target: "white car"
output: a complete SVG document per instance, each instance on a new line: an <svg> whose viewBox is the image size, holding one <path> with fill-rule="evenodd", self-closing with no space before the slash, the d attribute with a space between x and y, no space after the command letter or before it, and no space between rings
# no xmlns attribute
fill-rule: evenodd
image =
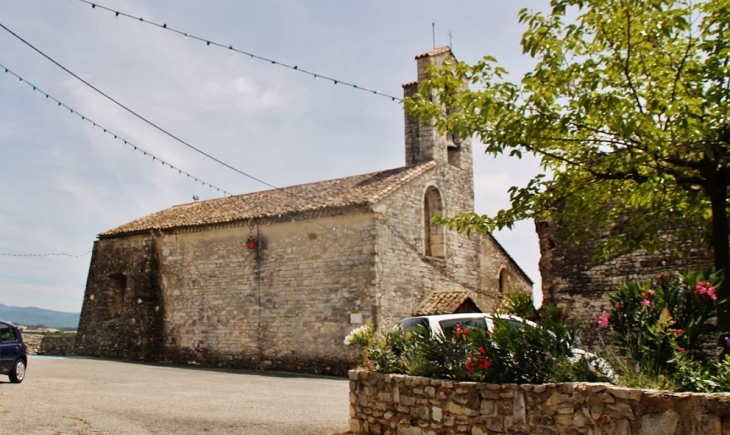
<svg viewBox="0 0 730 435"><path fill-rule="evenodd" d="M537 326L534 322L515 316L503 314L479 313L459 313L457 314L450 314L419 316L405 319L399 323L399 327L403 330L408 330L418 326L426 326L434 334L447 335L453 333L457 323L463 327L484 329L491 332L494 328L494 318L505 320L509 322L510 326L517 327L522 327L525 323L536 328Z"/></svg>

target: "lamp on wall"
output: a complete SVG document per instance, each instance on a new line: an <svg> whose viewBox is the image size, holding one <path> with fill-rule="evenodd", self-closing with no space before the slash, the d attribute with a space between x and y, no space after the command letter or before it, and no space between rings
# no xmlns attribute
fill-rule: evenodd
<svg viewBox="0 0 730 435"><path fill-rule="evenodd" d="M249 236L246 242L246 247L251 250L256 248L257 244L257 241L253 235L249 235Z"/></svg>

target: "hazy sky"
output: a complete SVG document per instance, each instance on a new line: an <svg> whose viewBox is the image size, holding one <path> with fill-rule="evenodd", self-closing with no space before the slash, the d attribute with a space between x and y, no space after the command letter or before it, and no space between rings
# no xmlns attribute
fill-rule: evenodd
<svg viewBox="0 0 730 435"><path fill-rule="evenodd" d="M389 99L322 80L222 49L73 0L3 0L0 4L0 23L88 82L186 142L251 175L279 187L404 166L403 106ZM0 63L79 114L74 114L2 69L0 75L0 304L80 312L90 257L89 252L98 233L172 205L222 196L220 192L195 182L102 132L104 127L184 171L236 195L268 188L189 150L108 101L0 27ZM436 46L448 45L451 31L456 58L471 63L490 53L518 79L533 63L520 52L519 39L524 28L516 21L519 8L545 5L536 1L484 1L374 0L320 1L272 0L253 2L226 0L102 0L101 5L274 60L391 95L402 96L402 84L416 79L415 56L432 49L432 21L435 25ZM488 214L508 205L508 187L523 184L540 169L534 159L488 158L479 143L474 143L476 211ZM539 250L533 222L522 222L515 229L494 235L539 287ZM82 256L17 257L6 254L41 254L62 253ZM95 129L81 114L101 125Z"/></svg>

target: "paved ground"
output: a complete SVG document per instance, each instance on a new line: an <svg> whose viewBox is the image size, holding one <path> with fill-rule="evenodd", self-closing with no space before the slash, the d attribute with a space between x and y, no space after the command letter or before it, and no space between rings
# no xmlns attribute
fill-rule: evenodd
<svg viewBox="0 0 730 435"><path fill-rule="evenodd" d="M348 381L344 379L323 378L256 372L240 372L126 363L94 359L31 357L25 382L11 385L5 376L0 375L0 434L47 435L121 435L174 434L331 435L348 430Z"/></svg>

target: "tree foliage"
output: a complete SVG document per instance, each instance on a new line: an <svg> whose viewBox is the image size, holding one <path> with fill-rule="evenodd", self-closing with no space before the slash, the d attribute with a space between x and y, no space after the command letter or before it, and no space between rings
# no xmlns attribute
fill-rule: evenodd
<svg viewBox="0 0 730 435"><path fill-rule="evenodd" d="M562 223L569 241L599 237L603 255L620 249L661 248L662 230L671 227L678 238L696 240L702 236L712 244L717 270L728 270L730 259L728 244L727 192L730 181L730 125L728 121L730 86L730 0L552 0L549 14L522 9L518 20L528 27L521 40L523 52L536 60L536 66L517 83L507 81L507 72L489 55L474 65L460 63L448 64L421 84L420 93L405 102L407 109L424 121L465 137L475 135L492 155L507 154L519 157L526 153L539 156L544 172L533 177L526 186L510 188L511 207L491 217L468 213L443 221L453 229L491 231L511 226L520 219L547 219ZM720 294L728 295L725 285Z"/></svg>

